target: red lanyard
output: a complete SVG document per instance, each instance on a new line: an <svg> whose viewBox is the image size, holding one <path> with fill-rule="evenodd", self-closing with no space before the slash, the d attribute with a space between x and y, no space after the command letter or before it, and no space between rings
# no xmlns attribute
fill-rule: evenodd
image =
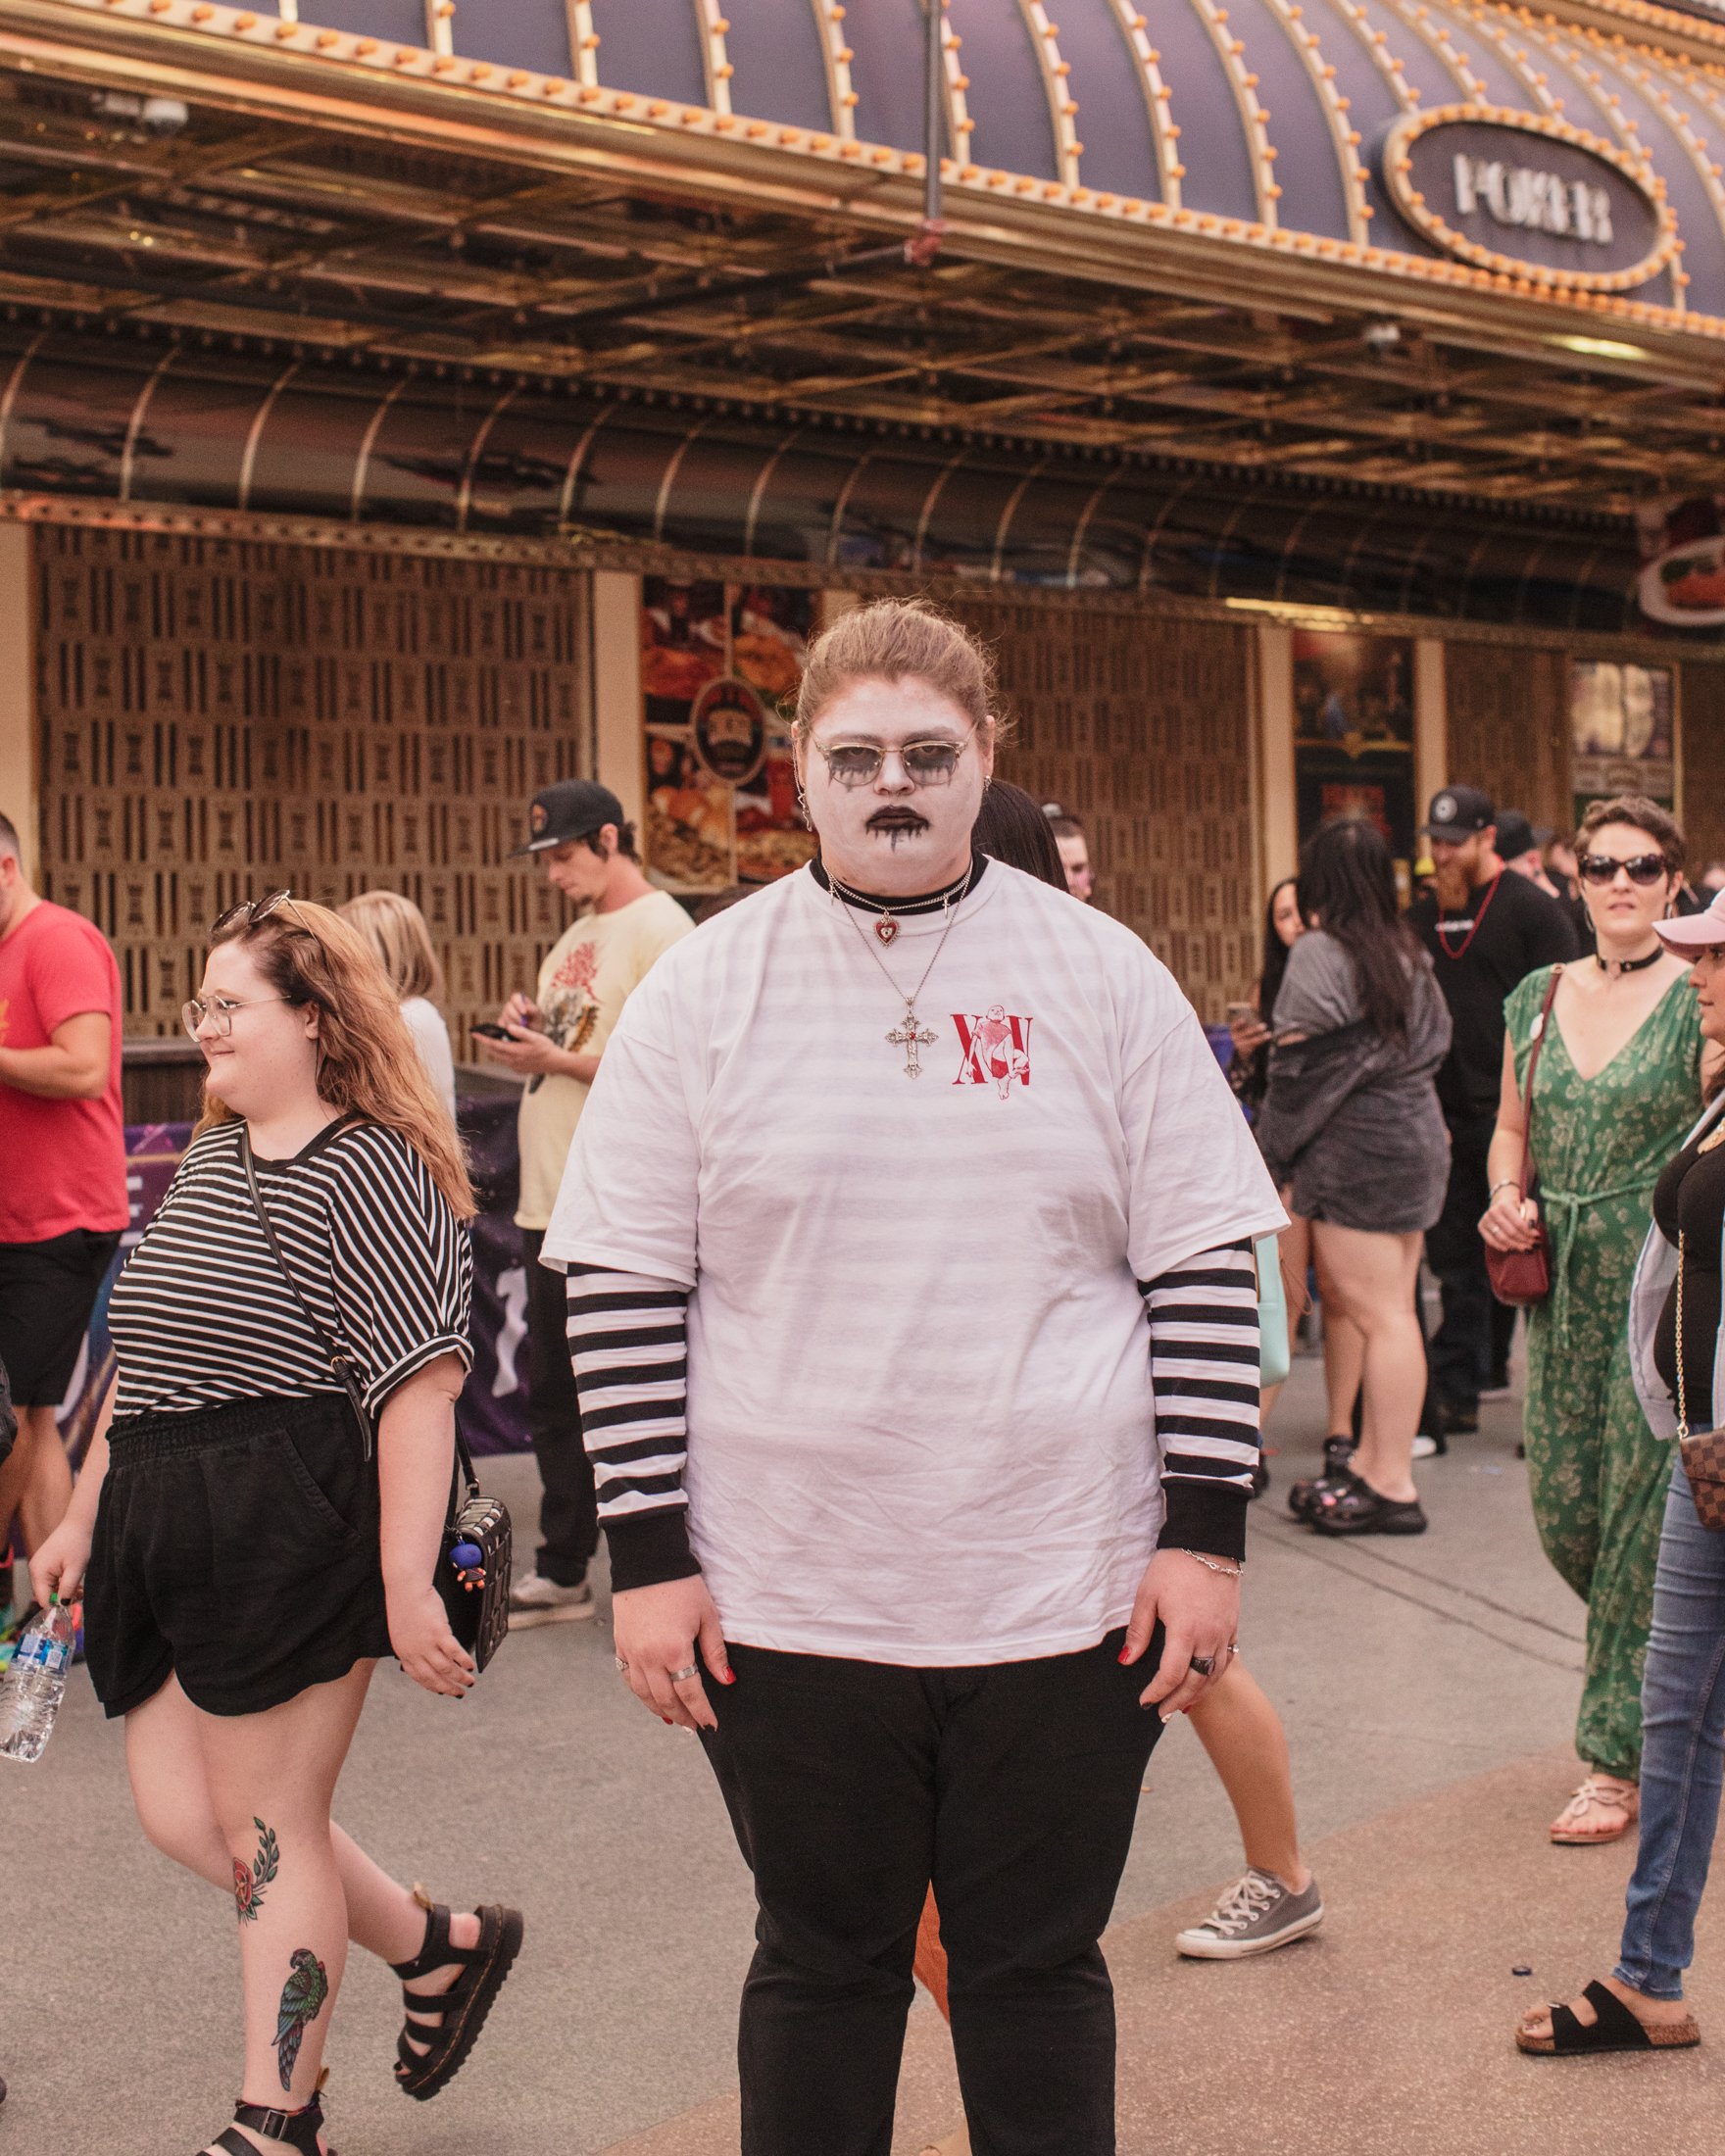
<svg viewBox="0 0 1725 2156"><path fill-rule="evenodd" d="M1459 949L1452 952L1444 939L1444 928L1441 920L1434 925L1440 949L1447 957L1457 960L1464 956L1483 920L1504 871L1502 867L1491 883Z"/></svg>

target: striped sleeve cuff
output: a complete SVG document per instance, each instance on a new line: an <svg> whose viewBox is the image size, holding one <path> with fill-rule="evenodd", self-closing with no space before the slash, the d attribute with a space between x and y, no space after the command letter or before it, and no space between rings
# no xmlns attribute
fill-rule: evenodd
<svg viewBox="0 0 1725 2156"><path fill-rule="evenodd" d="M1189 1548L1236 1559L1244 1554L1246 1510L1258 1458L1259 1345L1257 1280L1252 1242L1246 1240L1205 1252L1138 1287L1146 1302L1165 1515L1158 1546Z"/></svg>
<svg viewBox="0 0 1725 2156"><path fill-rule="evenodd" d="M600 1521L607 1533L614 1592L689 1576L699 1571L687 1536L687 1499L681 1484L686 1457L686 1290L663 1279L572 1264L567 1269L567 1330L584 1444L594 1468Z"/></svg>

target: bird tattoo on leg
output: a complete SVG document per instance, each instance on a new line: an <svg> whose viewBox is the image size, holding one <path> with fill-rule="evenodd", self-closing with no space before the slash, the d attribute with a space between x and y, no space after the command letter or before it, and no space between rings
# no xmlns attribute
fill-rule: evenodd
<svg viewBox="0 0 1725 2156"><path fill-rule="evenodd" d="M316 2019L327 1997L329 1988L324 1965L308 1948L295 1949L290 1957L290 1971L280 1997L276 2040L282 2090L291 2092L292 2078L306 2028Z"/></svg>

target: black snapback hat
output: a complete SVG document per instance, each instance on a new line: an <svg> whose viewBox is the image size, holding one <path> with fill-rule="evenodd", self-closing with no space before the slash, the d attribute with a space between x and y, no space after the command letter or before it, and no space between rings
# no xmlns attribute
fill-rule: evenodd
<svg viewBox="0 0 1725 2156"><path fill-rule="evenodd" d="M1496 852L1503 858L1512 860L1520 858L1536 848L1539 843L1535 832L1528 819L1517 809L1501 809L1496 816L1497 831Z"/></svg>
<svg viewBox="0 0 1725 2156"><path fill-rule="evenodd" d="M626 819L621 803L612 791L594 780L575 780L557 783L533 795L528 819L530 837L524 846L512 850L510 858L548 851L594 834L608 823L621 828Z"/></svg>
<svg viewBox="0 0 1725 2156"><path fill-rule="evenodd" d="M1496 809L1490 797L1481 790L1465 785L1452 785L1440 790L1432 799L1428 820L1419 827L1420 831L1440 840L1463 840L1496 823Z"/></svg>

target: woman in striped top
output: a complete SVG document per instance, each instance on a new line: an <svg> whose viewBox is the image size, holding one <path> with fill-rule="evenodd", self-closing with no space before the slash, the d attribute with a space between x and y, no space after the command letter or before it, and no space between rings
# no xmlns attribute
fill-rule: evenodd
<svg viewBox="0 0 1725 2156"><path fill-rule="evenodd" d="M1280 1228L1283 1213L1192 1008L1136 935L971 845L994 747L986 655L955 624L892 601L845 616L815 645L800 695L796 747L821 858L711 922L665 956L624 1008L572 1150L544 1254L567 1263L575 1376L611 1550L616 1646L625 1682L662 1718L703 1733L762 1908L740 2036L744 2156L885 2156L920 1910L932 1883L947 1950L953 2035L977 2146L1095 2149L1112 2146L1113 2009L1099 1941L1130 1844L1144 1764L1162 1722L1206 1695L1234 1644L1245 1517L1257 1456L1258 1344L1251 1237Z"/></svg>
<svg viewBox="0 0 1725 2156"><path fill-rule="evenodd" d="M127 1764L141 1824L157 1847L235 1894L246 1999L246 2070L236 2119L206 2149L244 2156L284 2144L317 2156L320 2060L350 1937L395 1966L408 1999L396 2076L407 2094L430 2097L460 2066L519 1943L519 1915L494 1906L455 1917L392 1881L329 1819L332 1795L377 1659L391 1652L426 1690L458 1697L473 1678L432 1583L453 1469L453 1407L468 1366L471 1192L457 1139L419 1061L380 965L353 928L322 907L276 894L217 922L200 994L184 1015L207 1059L204 1115L168 1194L113 1292L110 1321L120 1369L67 1520L32 1561L37 1594L85 1595L88 1666L109 1717L125 1717ZM368 1410L363 1429L319 1333L350 1368ZM284 1276L252 1201L249 1169L293 1281Z"/></svg>

